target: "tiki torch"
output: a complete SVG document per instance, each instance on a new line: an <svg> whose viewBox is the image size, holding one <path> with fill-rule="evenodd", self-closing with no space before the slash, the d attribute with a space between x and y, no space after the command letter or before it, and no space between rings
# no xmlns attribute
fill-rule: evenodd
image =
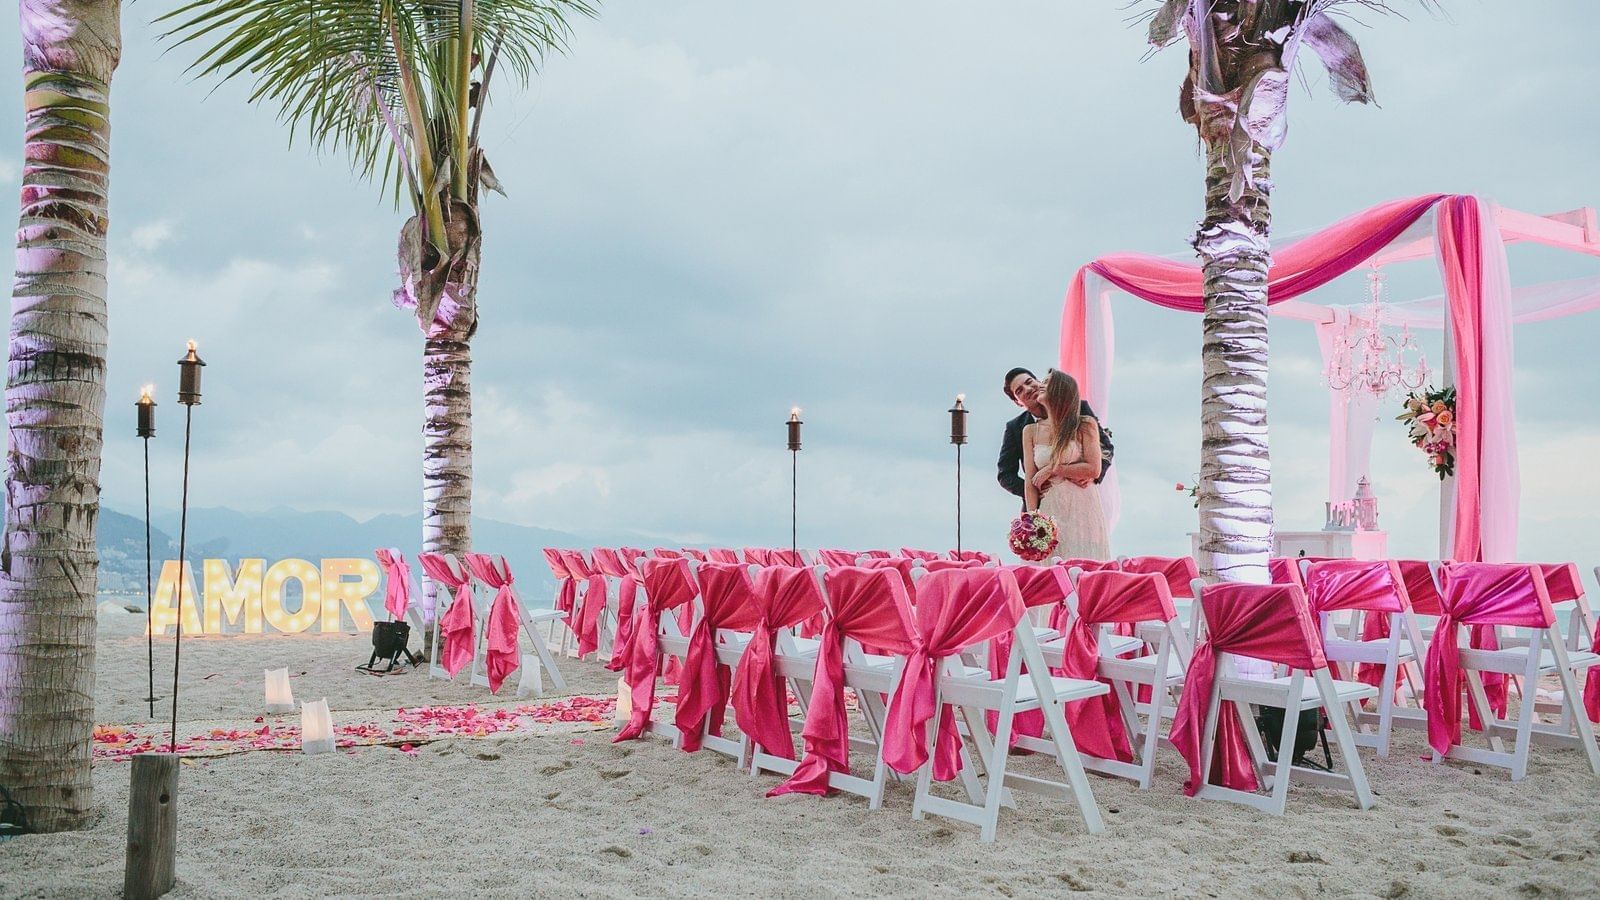
<svg viewBox="0 0 1600 900"><path fill-rule="evenodd" d="M173 678L174 690L171 731L169 735L169 752L175 753L176 724L178 715L178 690L183 620L182 613L183 591L186 581L184 576L190 453L193 408L201 403L201 371L205 364L198 356L195 341L189 340L186 356L178 361L180 372L178 402L185 406L185 430L180 518L179 565L176 593L177 617Z"/></svg>

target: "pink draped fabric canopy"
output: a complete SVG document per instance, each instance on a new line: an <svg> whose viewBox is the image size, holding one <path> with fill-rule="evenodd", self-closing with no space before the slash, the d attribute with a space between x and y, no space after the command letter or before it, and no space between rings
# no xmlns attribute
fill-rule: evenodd
<svg viewBox="0 0 1600 900"><path fill-rule="evenodd" d="M1469 195L1432 194L1387 202L1358 213L1275 251L1268 277L1268 301L1276 313L1314 321L1327 354L1335 330L1347 326L1349 312L1293 301L1361 265L1435 256L1440 267L1445 309L1431 321L1447 330L1447 380L1457 389L1457 455L1454 480L1442 503L1454 496L1451 525L1443 536L1440 557L1461 560L1508 560L1515 557L1518 481L1511 380L1511 324L1600 309L1600 284L1578 291L1562 291L1557 302L1529 299L1539 310L1515 310L1507 270L1504 243L1526 239L1600 257L1600 236L1591 209L1544 218L1506 210ZM1203 312L1203 281L1199 265L1138 253L1116 253L1079 268L1068 290L1062 319L1060 367L1078 379L1085 399L1111 422L1112 323L1109 296L1112 287L1172 310ZM1368 454L1374 409L1370 401L1334 393L1330 414L1330 500L1348 500ZM1102 500L1114 524L1119 500L1114 477L1102 484ZM1414 234L1431 223L1432 236ZM1422 325L1422 317L1412 316L1405 321Z"/></svg>

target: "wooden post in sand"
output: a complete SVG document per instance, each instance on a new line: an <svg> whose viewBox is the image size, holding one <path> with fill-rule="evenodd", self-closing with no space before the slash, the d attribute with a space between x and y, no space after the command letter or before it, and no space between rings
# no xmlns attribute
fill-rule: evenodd
<svg viewBox="0 0 1600 900"><path fill-rule="evenodd" d="M177 816L176 803L180 757L171 753L146 753L134 756L132 760L125 870L124 895L127 900L150 900L170 891L175 883L175 843Z"/></svg>

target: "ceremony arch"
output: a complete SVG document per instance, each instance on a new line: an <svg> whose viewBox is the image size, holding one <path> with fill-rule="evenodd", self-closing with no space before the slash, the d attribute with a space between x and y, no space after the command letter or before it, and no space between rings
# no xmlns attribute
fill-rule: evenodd
<svg viewBox="0 0 1600 900"><path fill-rule="evenodd" d="M1269 277L1270 314L1313 323L1325 361L1340 331L1361 324L1352 306L1313 303L1301 297L1361 265L1379 265L1435 257L1445 290L1438 296L1384 305L1381 325L1442 329L1445 335L1444 383L1456 387L1457 448L1454 477L1447 478L1441 493L1441 559L1508 561L1515 557L1520 492L1512 385L1512 334L1514 325L1572 315L1600 308L1600 276L1511 288L1505 245L1527 241L1600 258L1600 230L1593 207L1545 216L1518 212L1472 195L1432 194L1382 203L1274 251ZM1202 277L1198 264L1138 253L1116 253L1095 260L1078 269L1067 294L1062 318L1060 368L1078 379L1084 396L1107 422L1112 421L1114 337L1111 295L1118 290L1173 310L1203 313ZM1377 399L1330 389L1329 501L1348 501L1368 464ZM1102 501L1114 526L1120 504L1113 468L1102 489Z"/></svg>

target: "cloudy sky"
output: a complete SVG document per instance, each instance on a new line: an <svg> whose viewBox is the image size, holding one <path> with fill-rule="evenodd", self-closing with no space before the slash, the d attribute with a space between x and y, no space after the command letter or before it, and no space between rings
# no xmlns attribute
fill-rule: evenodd
<svg viewBox="0 0 1600 900"><path fill-rule="evenodd" d="M475 343L477 511L482 516L591 534L630 530L673 540L760 544L787 540L789 470L782 423L791 405L805 407L800 542L813 547L952 543L955 474L945 411L956 392L968 393L975 437L966 454L967 543L997 547L1014 503L992 480L1001 427L1014 411L998 389L1005 368L1054 362L1062 296L1076 266L1117 249L1180 253L1200 211L1201 173L1192 132L1174 113L1183 52L1150 58L1122 0L1009 0L981 5L940 0L806 4L617 0L577 27L571 46L527 91L495 96L484 127L486 149L511 197L486 200L481 329ZM163 55L150 19L173 4L145 1L125 8L125 55L114 86L112 337L104 502L134 512L141 490L132 406L140 383L155 380L163 402L156 477L175 507L179 438L174 362L192 336L208 361L206 402L197 412L193 495L198 505L345 511L359 517L420 508L420 337L413 317L390 308L398 214L338 158L316 158L241 90L187 80L182 49ZM1594 99L1600 7L1591 0L1448 0L1448 14L1368 19L1358 30L1382 107L1340 107L1316 72L1293 98L1289 143L1274 163L1278 233L1301 232L1383 199L1434 191L1474 192L1540 214L1600 203L1600 120ZM1595 561L1600 412L1600 315L1523 327L1516 338L1525 556ZM1180 552L1195 519L1172 485L1197 470L1199 319L1120 300L1115 434L1125 502L1118 552ZM1273 325L1272 440L1280 529L1320 527L1325 490L1326 397L1309 327L1285 320ZM1435 554L1438 484L1394 422L1379 424L1372 474L1395 553ZM20 159L18 38L10 21L0 27L0 183L17 184ZM1513 247L1514 283L1600 273L1600 260ZM1424 261L1391 276L1394 294L1437 292L1437 270ZM1320 299L1359 301L1361 282L1345 279Z"/></svg>

